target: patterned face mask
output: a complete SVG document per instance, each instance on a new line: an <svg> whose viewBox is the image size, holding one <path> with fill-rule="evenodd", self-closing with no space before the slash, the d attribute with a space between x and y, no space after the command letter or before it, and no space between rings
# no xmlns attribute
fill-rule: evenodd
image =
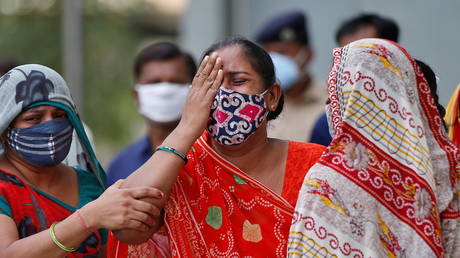
<svg viewBox="0 0 460 258"><path fill-rule="evenodd" d="M245 94L222 88L220 88L213 102L211 109L211 120L208 125L207 129L213 138L223 145L239 145L250 137L260 126L265 120L268 114L266 102L263 96L268 90L267 90L260 94Z"/></svg>
<svg viewBox="0 0 460 258"><path fill-rule="evenodd" d="M73 128L69 121L70 120L52 120L27 128L13 128L9 129L7 134L9 146L20 156L29 163L39 167L52 167L57 165L65 159L69 151L72 140Z"/></svg>

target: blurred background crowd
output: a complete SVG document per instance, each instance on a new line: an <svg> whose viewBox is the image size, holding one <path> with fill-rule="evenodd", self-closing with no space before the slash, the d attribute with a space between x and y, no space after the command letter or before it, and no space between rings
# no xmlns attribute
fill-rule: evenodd
<svg viewBox="0 0 460 258"><path fill-rule="evenodd" d="M387 1L368 0L328 1L297 0L82 0L0 0L0 55L1 65L35 63L46 65L55 69L64 76L70 87L85 122L92 130L98 155L105 167L115 154L129 143L145 134L145 124L130 95L134 82L132 68L136 54L144 47L152 43L165 40L175 42L183 49L192 53L198 61L204 49L212 43L227 36L238 34L254 40L259 29L269 18L282 12L295 10L304 12L307 18L306 24L312 56L309 69L313 78L324 86L331 63L331 49L338 46L335 38L337 29L343 21L361 13L375 13L392 19L400 26L399 40L414 56L429 64L439 78L438 91L441 104L446 105L458 82L458 67L460 36L458 32L460 1L446 0L441 2L425 0Z"/></svg>

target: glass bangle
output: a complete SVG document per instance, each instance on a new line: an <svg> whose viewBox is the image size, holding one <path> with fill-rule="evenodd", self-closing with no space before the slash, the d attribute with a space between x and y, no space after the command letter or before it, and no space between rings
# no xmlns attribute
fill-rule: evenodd
<svg viewBox="0 0 460 258"><path fill-rule="evenodd" d="M70 248L65 246L65 245L58 241L58 240L55 233L55 226L60 222L54 222L51 226L49 230L51 238L55 245L59 247L61 249L67 252L73 252L77 250L77 248Z"/></svg>
<svg viewBox="0 0 460 258"><path fill-rule="evenodd" d="M160 150L172 153L176 155L181 158L184 162L186 164L187 164L188 160L185 154L182 153L171 147L165 146L158 146L155 150L155 152L159 150Z"/></svg>

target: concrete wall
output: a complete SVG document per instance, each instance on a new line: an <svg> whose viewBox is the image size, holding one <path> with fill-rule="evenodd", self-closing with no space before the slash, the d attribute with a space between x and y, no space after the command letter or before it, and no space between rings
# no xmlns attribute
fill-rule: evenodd
<svg viewBox="0 0 460 258"><path fill-rule="evenodd" d="M190 0L187 12L183 18L181 29L180 44L198 57L211 43L228 35L237 34L252 38L256 30L266 19L283 11L295 9L304 11L308 14L310 35L315 52L315 57L312 63L312 71L318 80L325 80L331 63L330 55L332 48L336 46L334 35L339 24L346 19L361 12L374 12L394 19L401 26L400 42L415 57L429 64L440 78L439 85L439 93L442 103L446 105L453 90L460 81L460 53L460 0L444 0L440 1L422 0L388 0L384 1L370 0L325 0L321 1L309 0Z"/></svg>

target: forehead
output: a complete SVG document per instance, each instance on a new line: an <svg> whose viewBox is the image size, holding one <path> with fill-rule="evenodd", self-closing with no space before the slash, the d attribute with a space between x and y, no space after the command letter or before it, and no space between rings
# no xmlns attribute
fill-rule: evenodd
<svg viewBox="0 0 460 258"><path fill-rule="evenodd" d="M223 48L216 51L219 57L221 58L224 72L227 71L242 71L249 72L253 71L252 66L242 47L238 45L228 46Z"/></svg>
<svg viewBox="0 0 460 258"><path fill-rule="evenodd" d="M56 112L65 112L65 111L57 107L48 105L42 105L38 106L25 110L19 114L19 116L24 115L37 113Z"/></svg>
<svg viewBox="0 0 460 258"><path fill-rule="evenodd" d="M264 44L265 49L269 52L274 52L293 57L294 56L295 56L301 47L302 45L298 42L269 42Z"/></svg>
<svg viewBox="0 0 460 258"><path fill-rule="evenodd" d="M345 35L339 39L339 42L340 46L344 46L354 41L366 38L375 38L379 37L378 31L377 30L375 26L371 25L367 25L360 28L358 30L351 34Z"/></svg>
<svg viewBox="0 0 460 258"><path fill-rule="evenodd" d="M49 105L41 105L39 106L33 107L29 109L23 111L23 113L26 112L35 112L52 111L65 111L57 107Z"/></svg>
<svg viewBox="0 0 460 258"><path fill-rule="evenodd" d="M182 81L186 82L190 80L189 70L185 61L183 57L178 57L173 59L165 60L153 60L146 63L142 66L138 79L138 83L147 83L150 81Z"/></svg>

